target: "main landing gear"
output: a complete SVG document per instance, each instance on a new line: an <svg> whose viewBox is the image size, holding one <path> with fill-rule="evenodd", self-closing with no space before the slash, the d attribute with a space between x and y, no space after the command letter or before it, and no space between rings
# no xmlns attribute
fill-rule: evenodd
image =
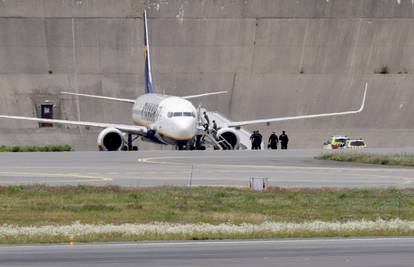
<svg viewBox="0 0 414 267"><path fill-rule="evenodd" d="M134 146L133 143L139 136L138 135L134 136L132 135L134 134L128 134L127 144L123 146L122 150L125 151L136 151L138 150L138 146Z"/></svg>

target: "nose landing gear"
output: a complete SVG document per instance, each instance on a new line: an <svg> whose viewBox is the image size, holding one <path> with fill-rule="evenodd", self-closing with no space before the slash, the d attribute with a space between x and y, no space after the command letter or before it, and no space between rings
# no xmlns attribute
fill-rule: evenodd
<svg viewBox="0 0 414 267"><path fill-rule="evenodd" d="M189 150L188 141L177 141L176 148L176 150Z"/></svg>

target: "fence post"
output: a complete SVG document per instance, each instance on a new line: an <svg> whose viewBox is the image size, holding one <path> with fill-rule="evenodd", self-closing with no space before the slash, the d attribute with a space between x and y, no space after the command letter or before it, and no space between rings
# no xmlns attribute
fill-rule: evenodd
<svg viewBox="0 0 414 267"><path fill-rule="evenodd" d="M191 188L192 184L193 172L194 165L192 163L191 168L191 170L189 182L188 186Z"/></svg>

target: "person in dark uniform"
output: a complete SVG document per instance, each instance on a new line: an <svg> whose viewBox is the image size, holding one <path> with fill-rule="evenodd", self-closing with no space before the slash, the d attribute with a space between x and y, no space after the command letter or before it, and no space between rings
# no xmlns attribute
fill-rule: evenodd
<svg viewBox="0 0 414 267"><path fill-rule="evenodd" d="M285 132L286 131L282 131L282 133L279 137L279 139L281 143L281 149L285 149L286 150L288 146L289 139Z"/></svg>
<svg viewBox="0 0 414 267"><path fill-rule="evenodd" d="M256 141L255 143L256 135L256 131L253 131L253 132L250 137L251 142L252 146L251 144L251 149L254 150L256 149Z"/></svg>
<svg viewBox="0 0 414 267"><path fill-rule="evenodd" d="M277 145L279 141L279 140L275 132L272 132L272 133L269 138L268 141L268 148L273 149L277 149Z"/></svg>
<svg viewBox="0 0 414 267"><path fill-rule="evenodd" d="M259 131L256 131L256 149L261 150L262 136Z"/></svg>

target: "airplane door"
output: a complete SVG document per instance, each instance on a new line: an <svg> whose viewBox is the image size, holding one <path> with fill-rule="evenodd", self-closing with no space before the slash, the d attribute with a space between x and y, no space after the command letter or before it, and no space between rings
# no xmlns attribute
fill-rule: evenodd
<svg viewBox="0 0 414 267"><path fill-rule="evenodd" d="M41 107L41 118L49 119L53 119L53 104L42 104ZM53 125L54 124L48 123L40 123L40 127L52 127Z"/></svg>

